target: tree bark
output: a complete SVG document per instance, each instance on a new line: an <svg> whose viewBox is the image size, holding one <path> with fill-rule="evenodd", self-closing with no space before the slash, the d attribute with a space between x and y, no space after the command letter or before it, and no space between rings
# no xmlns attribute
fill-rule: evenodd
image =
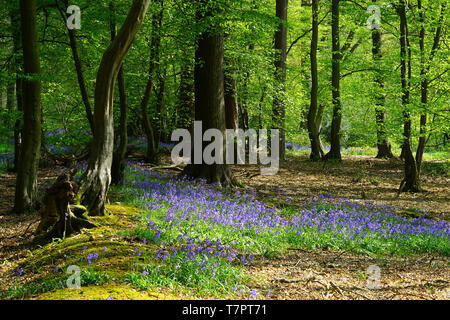
<svg viewBox="0 0 450 320"><path fill-rule="evenodd" d="M198 38L198 44L196 52L195 81L195 114L196 120L202 122L202 137L205 131L212 128L220 130L225 138L226 122L224 92L224 72L223 68L224 52L224 48L223 44L224 38L222 30L212 30L201 33ZM205 179L209 183L217 183L225 185L232 186L236 184L236 180L233 175L231 169L225 163L225 146L223 146L223 154L224 164L215 164L209 165L204 163L202 158L202 164L194 164L194 161L186 166L182 174L192 177ZM215 10L213 1L207 0L202 1L205 5L202 9L208 6L207 12L197 12L197 20L214 16ZM205 144L203 144L202 151L204 150Z"/></svg>
<svg viewBox="0 0 450 320"><path fill-rule="evenodd" d="M402 98L404 125L404 132L403 153L405 161L404 178L400 187L400 192L416 192L420 190L418 176L418 171L412 150L411 139L411 117L409 109L410 99L410 89L411 63L408 45L409 41L408 36L408 31L405 0L400 0L397 10L400 18L400 46L401 50L400 54L401 58L401 76Z"/></svg>
<svg viewBox="0 0 450 320"><path fill-rule="evenodd" d="M324 156L325 160L336 160L341 161L342 159L340 148L341 148L340 141L340 130L342 118L342 109L340 97L340 63L341 59L340 44L340 38L339 34L340 30L339 6L340 0L332 0L332 93L333 113L331 133L331 147L329 152Z"/></svg>
<svg viewBox="0 0 450 320"><path fill-rule="evenodd" d="M80 89L81 94L83 103L85 107L86 116L88 120L90 127L92 133L94 134L95 127L91 104L90 102L88 93L83 73L82 64L81 60L79 56L77 42L75 36L75 30L73 30L66 28L68 32L69 40L76 71L77 75L78 84ZM63 9L59 5L58 0L56 0L56 4L63 20L65 26L69 14L65 13ZM64 0L64 4L65 8L69 7L69 0Z"/></svg>
<svg viewBox="0 0 450 320"><path fill-rule="evenodd" d="M95 94L95 109L94 113L95 129L91 155L89 160L87 172L83 180L82 188L83 192L82 199L82 203L88 208L90 216L104 215L105 203L111 180L111 170L114 142L113 110L114 88L117 75L125 57L131 46L142 24L151 0L133 0L132 6L125 21L118 34L103 55L97 75Z"/></svg>
<svg viewBox="0 0 450 320"><path fill-rule="evenodd" d="M37 24L36 5L35 0L21 0L20 5L22 29L22 42L24 66L24 72L27 77L24 81L24 108L23 117L24 121L23 136L23 144L21 148L16 184L14 212L21 213L29 212L33 210L37 201L37 173L39 162L41 142L41 97L40 64L37 33Z"/></svg>
<svg viewBox="0 0 450 320"><path fill-rule="evenodd" d="M39 239L49 239L58 238L63 239L69 236L75 232L79 232L83 228L92 228L96 226L91 223L83 216L85 209L80 206L74 206L74 212L71 211L70 202L75 198L79 188L74 181L74 175L77 171L73 170L70 172L64 173L59 176L56 181L46 192L43 198L39 212L40 219L40 223L37 228L36 233Z"/></svg>
<svg viewBox="0 0 450 320"><path fill-rule="evenodd" d="M128 139L127 131L128 111L127 97L125 88L124 69L122 62L118 75L118 82L120 105L120 124L119 129L120 143L117 149L113 155L113 160L111 170L111 181L113 185L121 184L123 180L126 163L126 158ZM115 17L115 10L113 2L110 3L111 17L111 41L113 41L116 36L117 31L117 27Z"/></svg>
<svg viewBox="0 0 450 320"><path fill-rule="evenodd" d="M194 64L191 59L186 59L186 60L181 67L181 76L179 93L178 100L178 119L177 124L178 128L182 128L190 130L194 121L195 117L194 94L194 75L193 68Z"/></svg>
<svg viewBox="0 0 450 320"><path fill-rule="evenodd" d="M159 69L159 55L161 38L160 35L160 29L163 12L163 0L157 0L160 5L160 12L152 15L152 30L150 48L150 54L149 71L148 79L141 105L143 123L143 127L147 138L147 144L146 161L156 164L159 162L158 155L157 131L156 134L151 122L148 112L148 106L153 88L155 83L155 72L158 67Z"/></svg>
<svg viewBox="0 0 450 320"><path fill-rule="evenodd" d="M12 64L14 67L14 73L16 74L15 83L15 87L16 105L19 112L23 112L23 79L22 70L21 66L23 66L23 58L20 53L21 49L21 44L20 13L18 7L10 8L11 33L13 40L14 60L13 58ZM17 119L14 124L14 167L12 171L17 172L19 164L20 155L20 151L22 143L22 138L23 134L22 129L22 124L20 119Z"/></svg>
<svg viewBox="0 0 450 320"><path fill-rule="evenodd" d="M442 26L445 13L446 3L441 4L441 11L438 24L433 39L433 45L428 62L425 55L425 20L424 9L422 6L422 1L418 0L419 19L421 24L421 27L419 35L419 41L421 60L421 103L424 110L420 118L420 135L416 155L416 163L418 174L418 179L420 178L423 156L425 149L427 138L426 136L427 132L427 115L426 108L428 104L428 90L429 84L428 73L432 62L440 42L442 31Z"/></svg>
<svg viewBox="0 0 450 320"><path fill-rule="evenodd" d="M166 121L164 112L165 108L165 100L164 102L166 87L166 75L162 72L160 67L158 67L158 74L159 82L157 94L156 99L156 112L158 120L157 124L157 128L156 132L157 132L155 140L158 147L161 141L166 141L166 138L164 130L166 126ZM161 63L158 61L158 65Z"/></svg>
<svg viewBox="0 0 450 320"><path fill-rule="evenodd" d="M384 85L383 76L377 66L381 63L382 57L381 47L382 43L382 33L380 29L373 28L372 33L372 51L373 59L376 65L375 68L377 68L376 76L375 81L379 88L380 92L376 95L375 115L377 127L377 146L378 152L376 158L381 159L390 158L394 157L391 150L391 145L388 138L386 129L385 120L386 119L385 102ZM377 3L377 0L373 0L372 3Z"/></svg>
<svg viewBox="0 0 450 320"><path fill-rule="evenodd" d="M286 74L287 42L287 28L285 24L287 22L288 4L288 0L276 0L276 16L283 22L278 25L278 29L275 33L275 50L277 50L277 55L275 59L275 69L276 91L273 104L273 123L274 129L278 129L280 131L279 140L279 152L280 160L285 160L285 146L286 142L285 137L285 103L284 105L286 86L285 88Z"/></svg>
<svg viewBox="0 0 450 320"><path fill-rule="evenodd" d="M307 126L311 147L310 159L313 161L319 161L323 155L323 149L321 148L320 133L320 127L321 120L318 124L318 85L319 87L318 78L318 64L317 60L318 38L318 28L319 24L318 13L318 0L312 0L311 6L312 8L312 33L310 54L311 68L311 83L310 104L307 117Z"/></svg>
<svg viewBox="0 0 450 320"><path fill-rule="evenodd" d="M239 108L237 94L237 84L234 74L231 70L230 73L225 72L225 98L224 96L225 101L226 123L226 129L232 129L237 130L239 127L239 118L238 116L239 112ZM229 64L232 64L231 60Z"/></svg>

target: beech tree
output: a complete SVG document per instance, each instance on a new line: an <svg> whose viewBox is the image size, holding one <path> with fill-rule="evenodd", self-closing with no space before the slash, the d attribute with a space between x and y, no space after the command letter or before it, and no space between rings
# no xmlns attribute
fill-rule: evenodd
<svg viewBox="0 0 450 320"><path fill-rule="evenodd" d="M310 159L314 161L321 159L324 155L320 138L320 135L323 110L319 110L318 101L318 91L319 87L317 54L319 33L318 26L319 28L319 17L318 0L312 0L311 6L312 10L312 32L310 52L311 72L311 81L310 104L307 117L307 125L309 137L311 145L311 150Z"/></svg>
<svg viewBox="0 0 450 320"><path fill-rule="evenodd" d="M411 53L409 43L409 35L405 0L400 0L398 5L396 7L400 20L400 52L401 74L402 99L404 127L402 153L405 163L405 177L400 188L401 191L409 191L414 192L419 191L418 176L418 172L417 167L412 150L411 134L412 126L411 114L409 109L410 107L410 99L411 61Z"/></svg>
<svg viewBox="0 0 450 320"><path fill-rule="evenodd" d="M82 203L88 208L90 216L103 215L104 213L106 198L111 182L111 169L113 154L114 141L113 108L115 82L119 71L124 59L134 40L142 24L151 0L133 0L132 6L124 23L116 36L103 55L97 75L95 91L95 102L94 117L95 129L93 142L87 171L83 179L82 188L83 192L82 197Z"/></svg>
<svg viewBox="0 0 450 320"><path fill-rule="evenodd" d="M276 91L273 104L273 119L274 129L280 130L279 147L280 160L284 160L285 156L285 146L286 142L285 133L285 122L286 112L284 102L285 101L284 96L286 92L285 84L286 80L286 68L287 46L287 28L288 0L276 0L276 16L281 20L278 25L275 35L274 47L277 51L275 61L275 69Z"/></svg>
<svg viewBox="0 0 450 320"><path fill-rule="evenodd" d="M88 120L92 133L94 133L95 128L93 116L92 109L87 88L85 78L83 73L83 69L81 59L80 59L77 41L75 36L76 30L67 28L66 27L70 43L70 46L75 66L77 77L79 87L82 98L83 103L85 107L86 116ZM59 0L54 0L65 26L67 19L70 15L66 13L64 9L69 7L69 0L63 0L64 7L60 6Z"/></svg>
<svg viewBox="0 0 450 320"><path fill-rule="evenodd" d="M23 142L20 149L20 154L16 185L14 211L18 213L25 213L33 210L36 204L37 198L37 172L39 163L41 142L41 94L40 63L38 46L37 29L36 4L35 0L20 0L22 46L23 50L24 71L25 77L23 83Z"/></svg>
<svg viewBox="0 0 450 320"><path fill-rule="evenodd" d="M225 138L226 120L224 90L225 86L224 79L224 36L222 28L215 20L208 30L202 30L197 40L195 75L195 121L202 121L202 136L205 131L209 129L216 129L220 130ZM193 159L192 163L187 165L182 174L192 177L205 179L210 183L214 183L225 184L231 186L237 183L230 168L227 164L205 164L202 158L202 164L195 164ZM210 0L202 0L198 2L204 5L197 12L197 20L208 18L213 18L219 11L216 1ZM222 156L225 161L225 145Z"/></svg>
<svg viewBox="0 0 450 320"><path fill-rule="evenodd" d="M331 130L331 141L330 151L325 155L325 159L329 160L332 159L341 161L342 159L341 153L340 132L342 117L342 110L340 94L340 81L341 77L340 72L341 50L340 45L340 34L339 8L340 0L332 0L331 6L332 20L331 24L332 30L332 80L331 78L332 86L332 96L333 112Z"/></svg>
<svg viewBox="0 0 450 320"><path fill-rule="evenodd" d="M112 184L120 184L123 180L126 162L126 158L128 139L128 128L127 124L128 120L128 109L127 96L125 86L124 68L123 62L118 72L118 76L117 80L119 92L120 116L119 132L120 142L118 147L113 154L113 160L111 170ZM117 34L117 29L114 4L112 1L110 4L110 18L111 40L113 42Z"/></svg>
<svg viewBox="0 0 450 320"><path fill-rule="evenodd" d="M385 103L385 94L384 89L385 87L382 73L381 73L379 64L381 63L382 55L381 49L382 43L382 31L378 28L372 28L372 52L373 58L375 65L376 70L377 68L375 79L376 84L378 85L379 91L375 98L376 100L375 112L377 128L377 146L378 152L376 158L392 158L393 156L391 145L387 135L385 122L386 118ZM377 0L373 0L373 3L377 4Z"/></svg>
<svg viewBox="0 0 450 320"><path fill-rule="evenodd" d="M155 87L155 80L159 64L160 48L161 42L160 27L162 22L164 6L163 0L156 0L158 5L159 5L158 12L152 15L152 28L151 39L149 43L150 58L148 73L148 78L141 104L142 119L142 123L147 140L147 144L146 161L153 163L159 163L158 154L159 135L156 131L149 116L148 107L152 91ZM159 125L157 129L159 131Z"/></svg>

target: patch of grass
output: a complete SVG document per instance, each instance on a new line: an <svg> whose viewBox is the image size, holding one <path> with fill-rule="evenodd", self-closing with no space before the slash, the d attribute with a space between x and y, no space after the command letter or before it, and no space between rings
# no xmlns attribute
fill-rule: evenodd
<svg viewBox="0 0 450 320"><path fill-rule="evenodd" d="M450 161L442 162L433 162L425 161L422 166L422 168L423 172L428 173L434 176L450 176Z"/></svg>

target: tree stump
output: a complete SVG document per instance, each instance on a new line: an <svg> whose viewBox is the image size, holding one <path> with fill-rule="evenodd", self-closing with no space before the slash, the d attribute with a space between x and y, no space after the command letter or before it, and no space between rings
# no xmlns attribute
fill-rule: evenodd
<svg viewBox="0 0 450 320"><path fill-rule="evenodd" d="M77 171L72 169L72 171L61 174L56 181L46 192L43 198L39 213L41 220L36 232L37 235L47 238L64 238L76 232L80 232L82 228L92 228L96 226L88 221L82 214L87 210L79 206L73 206L76 213L72 212L70 202L74 200L80 187L74 181L74 176Z"/></svg>

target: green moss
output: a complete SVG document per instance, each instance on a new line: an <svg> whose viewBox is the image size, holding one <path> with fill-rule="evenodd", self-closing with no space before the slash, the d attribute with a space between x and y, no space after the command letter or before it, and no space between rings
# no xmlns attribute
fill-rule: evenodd
<svg viewBox="0 0 450 320"><path fill-rule="evenodd" d="M83 287L79 289L61 289L46 293L36 298L36 300L169 300L180 299L180 297L168 294L164 294L150 290L142 291L137 290L125 284L106 284L101 286L93 286Z"/></svg>
<svg viewBox="0 0 450 320"><path fill-rule="evenodd" d="M109 300L168 300L179 299L179 297L172 296L150 291L139 291L127 285L111 284L106 284L101 286L94 286L84 287L80 289L62 289L46 293L38 297L36 300Z"/></svg>

